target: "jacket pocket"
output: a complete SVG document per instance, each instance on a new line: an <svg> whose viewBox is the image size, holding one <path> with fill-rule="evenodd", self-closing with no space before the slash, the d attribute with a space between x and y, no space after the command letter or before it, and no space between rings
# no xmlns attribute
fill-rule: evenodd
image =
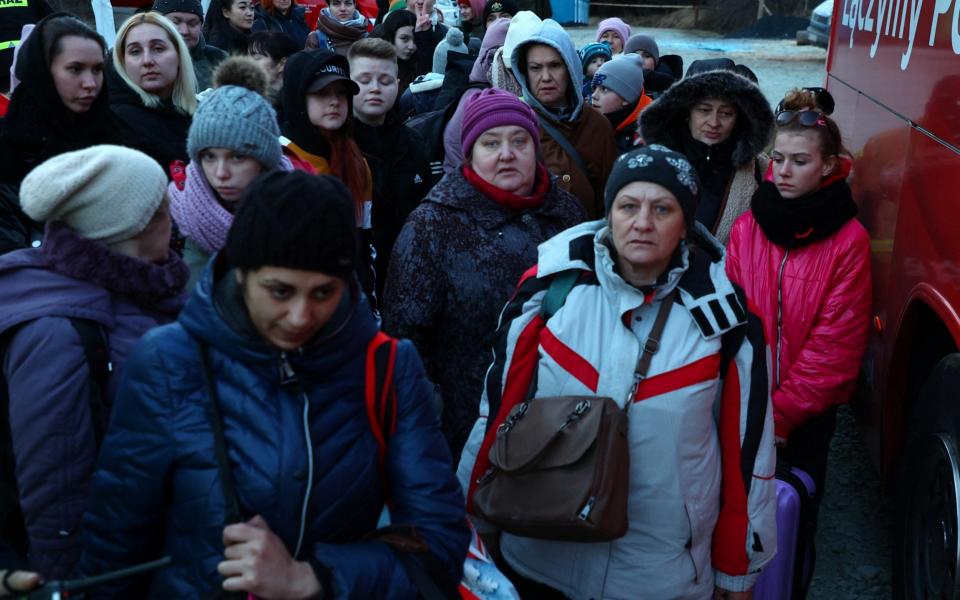
<svg viewBox="0 0 960 600"><path fill-rule="evenodd" d="M704 578L712 575L709 563L710 540L708 534L705 538L704 532L705 528L704 519L696 504L685 503L684 507L690 528L690 536L686 542L686 548L694 567L695 575L695 581L698 585L703 582Z"/></svg>

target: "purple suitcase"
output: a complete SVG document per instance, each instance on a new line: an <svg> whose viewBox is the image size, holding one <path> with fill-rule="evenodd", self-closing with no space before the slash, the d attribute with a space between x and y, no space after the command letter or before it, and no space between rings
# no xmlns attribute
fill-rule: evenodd
<svg viewBox="0 0 960 600"><path fill-rule="evenodd" d="M772 561L766 565L753 589L753 600L791 600L793 588L796 563L801 504L800 495L792 484L776 479L777 518L777 552ZM816 496L816 486L811 476L800 469L790 469L804 484L811 499ZM804 565L804 576L810 575L806 572L810 566ZM802 557L806 563L808 557Z"/></svg>

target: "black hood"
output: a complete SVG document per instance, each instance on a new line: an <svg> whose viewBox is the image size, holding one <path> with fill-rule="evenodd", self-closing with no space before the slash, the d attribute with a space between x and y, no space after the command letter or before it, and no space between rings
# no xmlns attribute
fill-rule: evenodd
<svg viewBox="0 0 960 600"><path fill-rule="evenodd" d="M334 65L341 68L343 72L349 74L349 65L347 58L325 48L299 51L288 58L284 68L281 96L284 118L281 128L283 135L310 153L325 157L329 155L329 147L317 128L310 122L307 112L306 101L307 91L310 85L317 77L318 72L327 65ZM352 96L349 101L350 106L348 114L352 114Z"/></svg>
<svg viewBox="0 0 960 600"><path fill-rule="evenodd" d="M683 151L683 132L689 131L688 121L690 110L697 102L707 98L723 98L729 100L737 109L737 123L732 137L736 140L732 156L733 166L738 168L752 160L765 149L769 142L774 127L774 117L769 104L757 86L748 79L730 71L714 70L685 78L672 86L640 114L641 137L649 144L657 143L678 151Z"/></svg>

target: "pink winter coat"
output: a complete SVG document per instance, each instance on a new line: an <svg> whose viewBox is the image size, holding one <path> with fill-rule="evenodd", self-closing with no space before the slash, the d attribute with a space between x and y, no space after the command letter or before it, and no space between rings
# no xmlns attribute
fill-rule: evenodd
<svg viewBox="0 0 960 600"><path fill-rule="evenodd" d="M771 352L772 377L771 381L776 435L786 439L796 427L833 406L850 400L867 343L871 302L870 252L869 236L858 220L852 219L830 237L799 248L786 249L773 243L765 235L749 210L734 223L729 239L726 269L731 280L743 287L752 311L761 317ZM778 313L783 324L778 328Z"/></svg>

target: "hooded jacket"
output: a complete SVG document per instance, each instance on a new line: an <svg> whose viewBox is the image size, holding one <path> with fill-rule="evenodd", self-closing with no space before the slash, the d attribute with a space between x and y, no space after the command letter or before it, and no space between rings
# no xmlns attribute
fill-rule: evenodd
<svg viewBox="0 0 960 600"><path fill-rule="evenodd" d="M770 340L773 363L772 397L777 435L786 439L799 426L836 405L848 402L853 394L868 338L872 289L870 266L870 242L868 233L858 220L851 219L828 238L789 250L770 241L757 222L751 210L737 220L731 232L727 257L727 271L731 279L743 287L751 303L763 320L766 336ZM834 185L848 186L844 181Z"/></svg>
<svg viewBox="0 0 960 600"><path fill-rule="evenodd" d="M299 351L284 354L265 342L253 327L231 269L210 267L174 324L151 331L134 350L115 401L113 418L91 486L80 571L90 576L169 554L173 563L149 577L149 593L132 591L145 581L131 578L98 589L99 598L211 598L223 582L216 569L224 554L222 535L227 517L198 346L205 344L220 402L227 451L241 514L247 519L260 514L296 560L309 562L324 590L324 598L411 598L417 590L394 554L384 543L363 540L376 529L385 499L390 499L392 523L414 525L442 566L454 580L459 580L469 539L460 492L430 399L430 387L411 343L399 342L394 373L398 424L389 441L382 469L364 398L366 349L378 328L364 296L353 285L330 323Z"/></svg>
<svg viewBox="0 0 960 600"><path fill-rule="evenodd" d="M291 8L285 16L276 10L267 10L260 6L255 7L255 20L251 28L251 32L264 31L276 31L287 33L296 43L298 48L304 48L310 30L305 21L305 8L295 3L291 3Z"/></svg>
<svg viewBox="0 0 960 600"><path fill-rule="evenodd" d="M112 367L103 400L108 407L125 368L125 361L136 341L150 328L172 321L183 304L181 294L187 278L187 268L173 252L165 265L155 265L111 252L105 245L79 235L60 222L50 222L42 248L20 250L0 257L0 348L0 385L6 385L10 400L9 415L21 507L29 540L31 568L50 580L67 578L80 556L80 523L97 455L95 433L104 423L95 424L90 408L92 387L89 363L79 337L69 318L93 320L104 334Z"/></svg>
<svg viewBox="0 0 960 600"><path fill-rule="evenodd" d="M521 87L524 99L536 112L542 123L546 121L572 145L587 167L587 173L583 173L574 160L542 125L540 130L541 152L545 164L550 172L558 177L560 186L575 195L580 201L589 219L600 218L603 214L603 186L617 156L612 126L603 115L584 102L580 93L583 78L581 62L569 34L555 21L548 19L532 23L522 42L515 47L510 58L511 69ZM567 108L561 113L544 107L530 90L525 69L527 51L532 44L544 44L557 51L566 65L568 75L567 90Z"/></svg>
<svg viewBox="0 0 960 600"><path fill-rule="evenodd" d="M170 100L164 100L158 108L150 108L145 105L140 97L116 72L109 60L105 72L110 85L109 103L117 125L117 133L120 143L141 151L154 159L167 171L173 161L189 162L186 144L191 117L180 112Z"/></svg>
<svg viewBox="0 0 960 600"><path fill-rule="evenodd" d="M735 220L749 208L751 199L770 160L762 153L769 142L773 129L773 115L769 104L757 86L746 78L727 70L714 70L685 78L672 86L640 114L641 136L646 144L660 144L686 155L696 169L703 183L702 197L698 211L698 220L709 214L703 223L722 243L726 243L731 228ZM713 147L691 138L688 121L692 107L698 102L708 98L725 98L737 109L737 121L730 139Z"/></svg>
<svg viewBox="0 0 960 600"><path fill-rule="evenodd" d="M226 52L214 46L207 44L202 33L201 33L198 44L190 50L190 54L197 82L197 91L203 91L213 86L213 73L217 66L228 56Z"/></svg>
<svg viewBox="0 0 960 600"><path fill-rule="evenodd" d="M523 401L536 375L536 396L609 396L622 407L632 386L635 364L665 296L678 289L656 352L628 412L630 465L627 534L609 543L578 543L525 538L504 533L501 540L502 555L517 572L573 598L662 600L711 598L715 586L731 591L747 591L776 550L775 449L766 364L766 350L759 318L747 312L745 297L725 276L722 247L697 225L660 283L651 290L641 290L627 283L618 273L605 219L573 227L540 245L537 266L528 270L502 313L477 419L457 472L469 503L478 481L489 469L489 451L499 427L515 404ZM539 311L554 274L573 269L583 272L560 309L544 323ZM722 358L724 345L729 347L726 371Z"/></svg>
<svg viewBox="0 0 960 600"><path fill-rule="evenodd" d="M411 339L424 359L428 373L437 386L444 403L443 423L448 440L457 455L475 419L499 312L521 274L535 261L537 245L582 220L582 211L575 199L552 182L539 208L519 212L508 210L482 194L458 170L445 176L408 218L396 242L386 284L384 300L384 329L393 335Z"/></svg>

